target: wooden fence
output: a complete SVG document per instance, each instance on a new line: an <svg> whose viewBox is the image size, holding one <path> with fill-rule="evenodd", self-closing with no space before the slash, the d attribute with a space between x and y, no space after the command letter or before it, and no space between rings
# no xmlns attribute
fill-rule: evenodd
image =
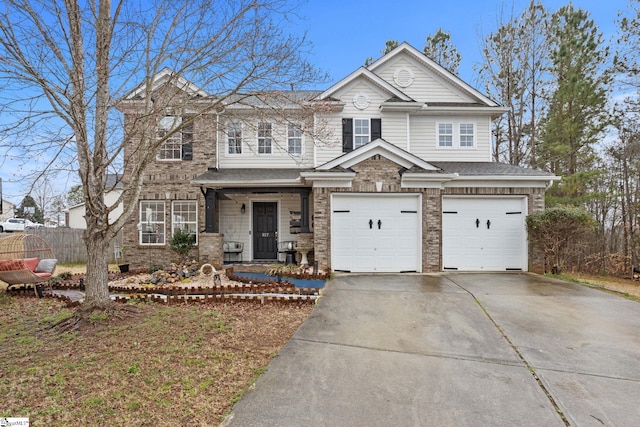
<svg viewBox="0 0 640 427"><path fill-rule="evenodd" d="M86 263L88 258L85 244L82 235L84 230L80 229L62 228L51 228L41 227L39 228L29 228L26 233L37 235L43 238L51 247L59 263ZM119 236L111 242L108 263L115 263L114 248L122 241L121 236Z"/></svg>

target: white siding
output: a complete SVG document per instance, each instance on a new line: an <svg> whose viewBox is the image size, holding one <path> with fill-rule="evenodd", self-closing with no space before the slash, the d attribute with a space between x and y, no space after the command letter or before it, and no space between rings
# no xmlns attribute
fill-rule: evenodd
<svg viewBox="0 0 640 427"><path fill-rule="evenodd" d="M252 202L278 202L279 213L278 224L278 241L297 240L296 234L290 234L289 223L291 216L290 211L300 211L300 196L297 194L290 194L286 193L278 195L249 195L239 194L235 195L231 194L226 196L231 200L221 200L219 205L220 211L220 231L224 236L224 241L238 241L244 243L244 251L242 255L243 261L251 261L253 252L251 231L252 227ZM245 204L245 213L241 214L241 206Z"/></svg>
<svg viewBox="0 0 640 427"><path fill-rule="evenodd" d="M407 56L397 57L399 58L391 63L384 64L379 68L375 70L376 74L405 93L418 102L473 102L474 100L457 88L447 82L433 71L413 60ZM399 87L394 80L394 74L399 69L404 67L411 70L414 76L414 80L412 84L407 87Z"/></svg>
<svg viewBox="0 0 640 427"><path fill-rule="evenodd" d="M316 121L317 136L315 142L316 157L314 166L318 166L328 162L343 154L342 151L342 113L335 113L333 114L319 115ZM332 131L326 131L330 129Z"/></svg>
<svg viewBox="0 0 640 427"><path fill-rule="evenodd" d="M69 209L69 220L67 226L78 229L86 229L87 227L85 217L86 210L84 202ZM105 193L104 200L107 206L114 206L122 191L120 190L115 190ZM123 205L121 202L114 210L109 213L108 219L110 224L114 223L120 216L123 212Z"/></svg>
<svg viewBox="0 0 640 427"><path fill-rule="evenodd" d="M491 145L490 134L490 122L486 117L480 116L411 116L411 124L410 128L411 142L410 140L411 153L427 161L490 161L490 149ZM476 132L475 148L441 148L437 146L437 140L436 123L440 122L459 123L474 123Z"/></svg>
<svg viewBox="0 0 640 427"><path fill-rule="evenodd" d="M353 117L376 118L381 116L379 106L391 96L388 93L364 80L358 80L339 91L333 96L345 103L344 110L342 111L343 117ZM369 99L369 104L367 108L361 109L357 108L354 104L354 98L359 94L366 94Z"/></svg>
<svg viewBox="0 0 640 427"><path fill-rule="evenodd" d="M249 118L235 119L233 120L242 123L242 154L229 154L227 136L225 132L225 126L230 119L221 116L218 133L218 160L220 168L297 168L312 167L314 151L313 144L313 122L307 119L303 124L303 155L292 155L288 153L288 140L287 133L288 123L280 118L265 118L261 120L272 123L272 154L258 154L258 145L257 127L261 119L257 118ZM292 122L299 122L292 118Z"/></svg>
<svg viewBox="0 0 640 427"><path fill-rule="evenodd" d="M407 143L407 114L403 112L401 113L384 113L382 117L382 138L387 141L405 150L408 150Z"/></svg>

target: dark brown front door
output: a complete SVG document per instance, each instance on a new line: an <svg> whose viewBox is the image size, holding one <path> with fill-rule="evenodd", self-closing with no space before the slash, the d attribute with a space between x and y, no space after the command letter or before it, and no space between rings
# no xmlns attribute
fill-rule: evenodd
<svg viewBox="0 0 640 427"><path fill-rule="evenodd" d="M253 258L259 260L273 260L277 259L277 202L253 202L253 245L254 251Z"/></svg>

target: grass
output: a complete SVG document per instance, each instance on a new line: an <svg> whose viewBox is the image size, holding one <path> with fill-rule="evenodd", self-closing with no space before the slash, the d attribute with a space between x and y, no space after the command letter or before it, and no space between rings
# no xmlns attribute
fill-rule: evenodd
<svg viewBox="0 0 640 427"><path fill-rule="evenodd" d="M311 306L296 307L244 304L167 307L150 304L136 304L137 311L133 317L93 314L84 327L71 333L62 333L49 325L71 317L74 313L57 301L22 297L12 297L0 292L0 392L3 402L0 406L0 417L29 417L32 425L135 425L164 426L187 425L218 425L234 403L244 394L312 310Z"/></svg>
<svg viewBox="0 0 640 427"><path fill-rule="evenodd" d="M604 292L611 293L633 301L640 302L640 281L636 281L628 279L606 276L601 276L589 275L578 273L565 272L557 275L549 275L549 276L600 290Z"/></svg>

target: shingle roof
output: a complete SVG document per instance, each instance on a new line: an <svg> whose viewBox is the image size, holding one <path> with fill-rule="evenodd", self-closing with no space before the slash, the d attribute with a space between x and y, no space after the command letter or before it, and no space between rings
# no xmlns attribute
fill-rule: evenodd
<svg viewBox="0 0 640 427"><path fill-rule="evenodd" d="M290 168L268 169L257 169L212 169L193 179L191 183L198 184L203 184L215 186L218 185L223 185L227 186L232 185L253 184L257 183L270 185L281 184L292 185L301 184L300 179L300 173L310 169L296 169Z"/></svg>
<svg viewBox="0 0 640 427"><path fill-rule="evenodd" d="M529 168L508 164L493 162L428 162L444 171L448 173L457 173L462 176L467 175L492 175L515 176L528 176L553 177L553 174L542 170Z"/></svg>

